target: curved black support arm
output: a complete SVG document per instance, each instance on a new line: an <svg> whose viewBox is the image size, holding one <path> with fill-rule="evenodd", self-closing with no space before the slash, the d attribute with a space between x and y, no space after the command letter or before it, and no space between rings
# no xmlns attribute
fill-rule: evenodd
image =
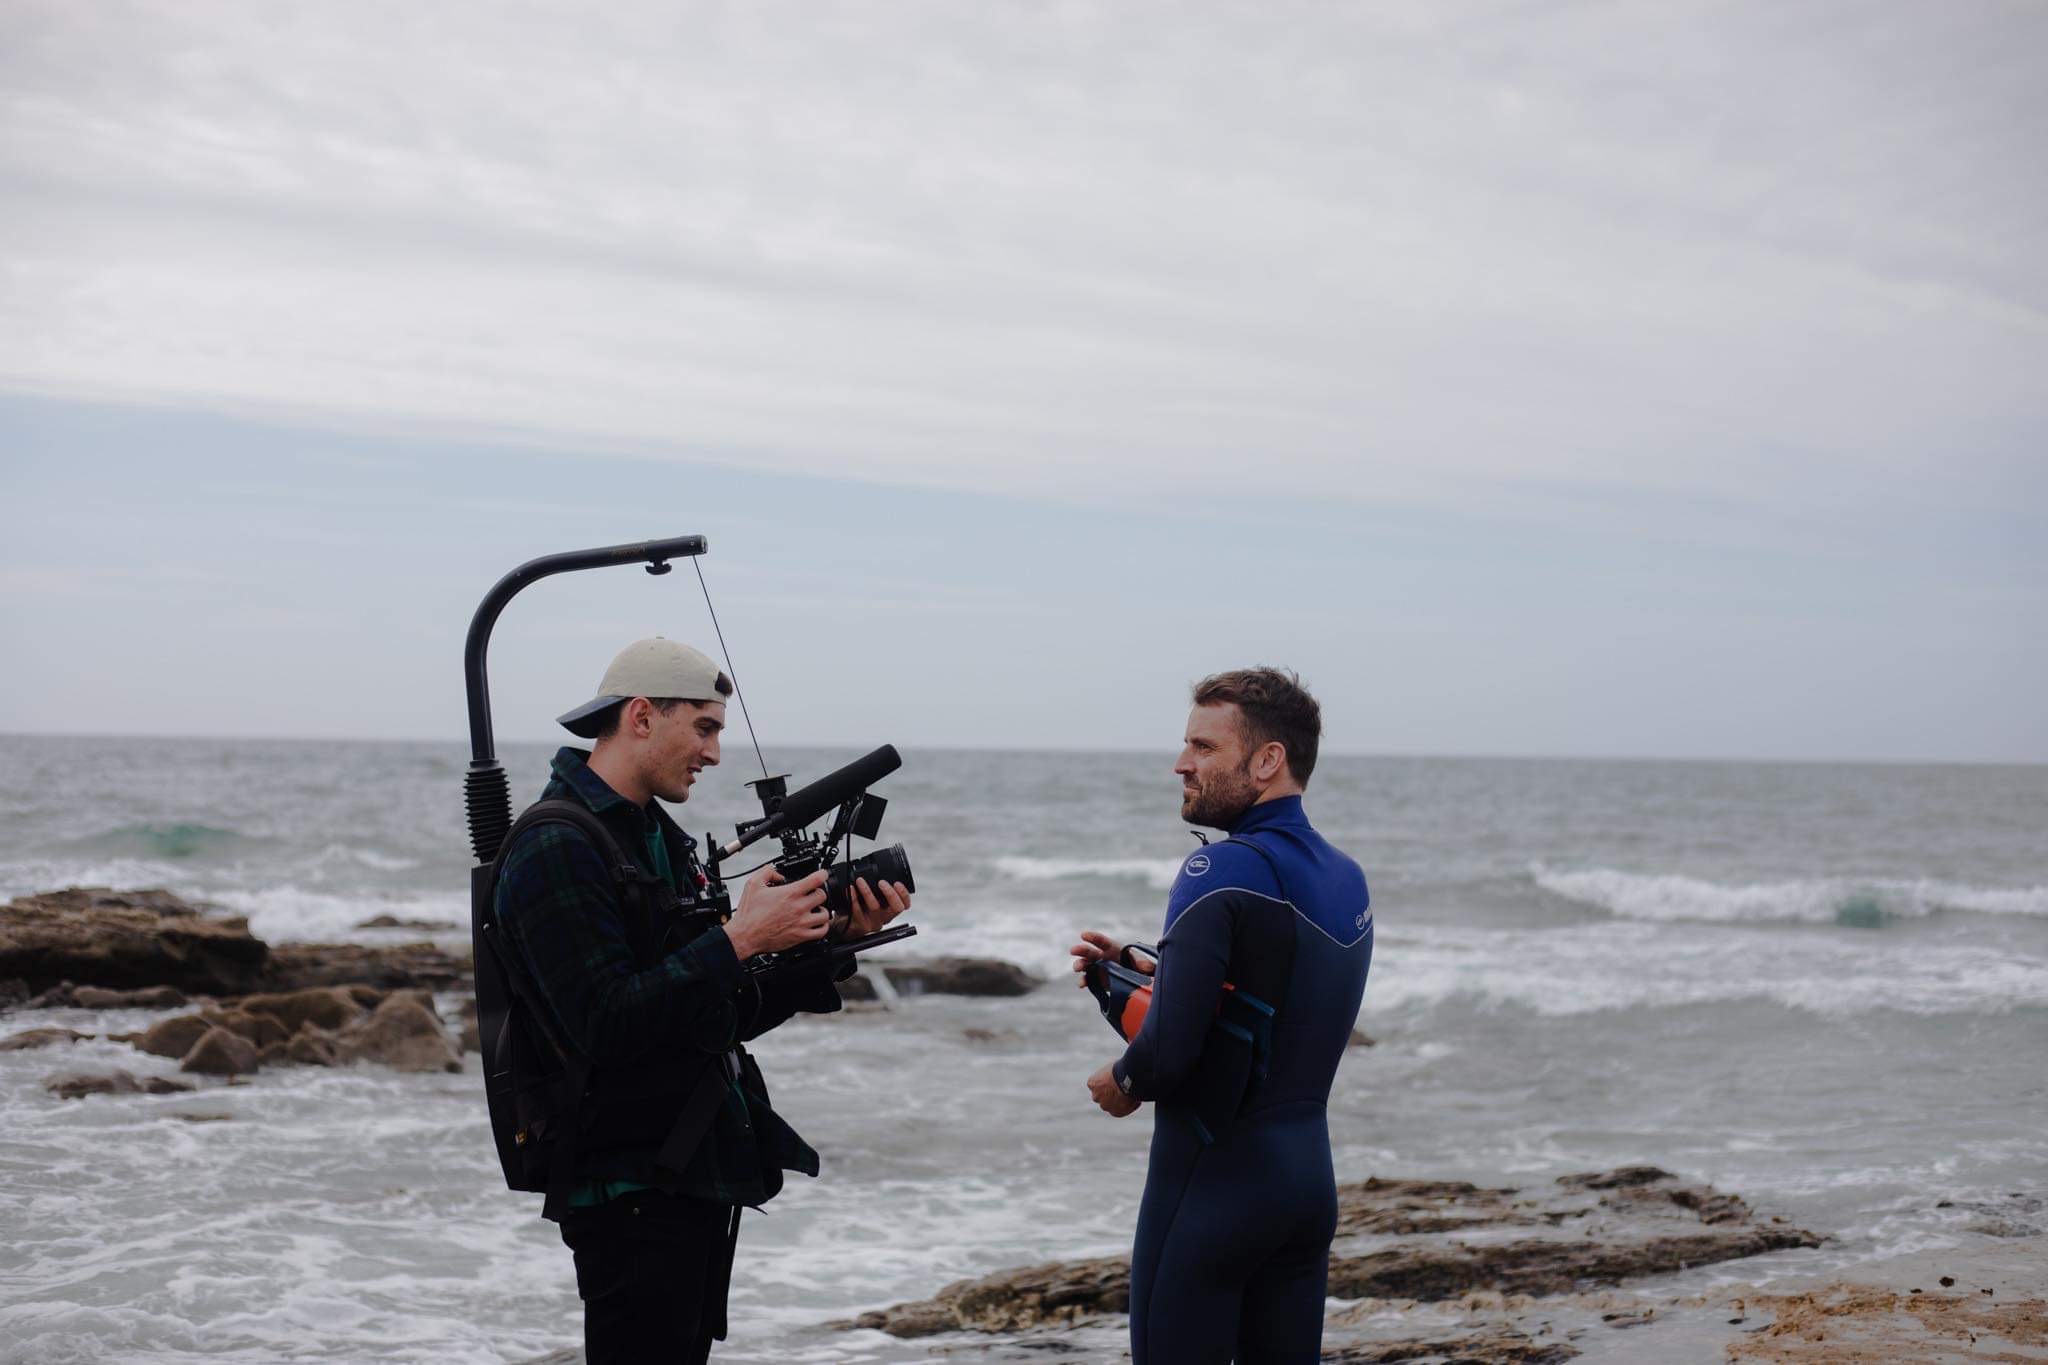
<svg viewBox="0 0 2048 1365"><path fill-rule="evenodd" d="M486 656L490 635L503 608L520 590L544 577L574 570L644 562L652 574L668 573L670 559L703 554L708 547L704 536L691 536L568 552L534 559L509 572L485 595L472 620L465 647L465 672L473 759L463 783L472 845L479 867L478 876L488 876L481 869L492 861L512 821L506 774L496 758L486 670Z"/></svg>
<svg viewBox="0 0 2048 1365"><path fill-rule="evenodd" d="M545 577L577 570L645 561L653 573L667 573L669 559L704 554L709 546L700 535L566 552L533 559L506 574L484 597L472 619L465 648L465 669L473 762L495 760L493 725L489 705L486 656L490 635L501 611L520 590Z"/></svg>

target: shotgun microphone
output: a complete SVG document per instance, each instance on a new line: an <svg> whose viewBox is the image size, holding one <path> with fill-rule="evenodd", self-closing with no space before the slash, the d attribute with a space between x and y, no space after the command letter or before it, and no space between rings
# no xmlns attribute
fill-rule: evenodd
<svg viewBox="0 0 2048 1365"><path fill-rule="evenodd" d="M870 786L902 766L902 759L893 745L885 745L785 797L774 814L746 829L738 838L717 848L719 859L728 858L760 838L802 828L839 805L864 793Z"/></svg>

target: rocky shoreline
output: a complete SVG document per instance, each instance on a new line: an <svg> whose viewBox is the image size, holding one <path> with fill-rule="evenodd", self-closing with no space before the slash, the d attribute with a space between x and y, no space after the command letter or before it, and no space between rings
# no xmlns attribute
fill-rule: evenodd
<svg viewBox="0 0 2048 1365"><path fill-rule="evenodd" d="M2048 1360L2039 1206L2016 1197L1976 1220L2012 1266L2004 1279L1973 1274L1968 1256L1896 1274L1897 1283L1821 1282L1659 1297L1651 1282L1687 1269L1822 1244L1817 1233L1753 1211L1741 1197L1647 1166L1630 1166L1522 1186L1376 1178L1341 1186L1339 1235L1332 1250L1325 1360L1364 1364L1457 1360L1480 1365L1560 1365L1611 1341L1645 1342L1640 1358L1788 1361L1919 1359ZM399 932L440 932L442 942L264 944L242 919L161 891L72 887L0 904L0 1016L18 1010L147 1011L159 1016L99 1035L77 1017L0 1036L0 1053L63 1049L96 1036L178 1064L180 1078L119 1070L46 1075L41 1086L59 1099L156 1095L227 1083L274 1067L369 1065L416 1073L459 1072L476 1043L468 952L446 944L460 926L405 921L360 926L373 937ZM1118 1356L1130 1292L1127 1256L1046 1262L945 1285L923 1298L820 1326L821 1338L871 1328L921 1355ZM986 958L869 961L841 990L855 1012L886 1011L922 994L1021 998L1045 983L1012 964Z"/></svg>
<svg viewBox="0 0 2048 1365"><path fill-rule="evenodd" d="M1339 1186L1339 1229L1330 1258L1330 1296L1369 1305L1347 1315L1358 1320L1387 1308L1461 1301L1521 1306L1508 1320L1487 1319L1432 1338L1364 1339L1340 1319L1331 1324L1325 1359L1360 1362L1442 1358L1479 1362L1559 1363L1581 1353L1570 1342L1525 1319L1542 1316L1545 1298L1583 1294L1698 1266L1820 1244L1823 1238L1776 1217L1758 1218L1741 1198L1649 1166L1562 1177L1542 1188L1484 1187L1469 1183L1375 1178ZM831 1326L878 1330L903 1339L967 1332L1038 1338L1111 1320L1129 1311L1129 1257L1113 1256L1029 1266L944 1286L931 1299L892 1306Z"/></svg>
<svg viewBox="0 0 2048 1365"><path fill-rule="evenodd" d="M251 934L246 918L223 914L167 891L74 887L22 897L0 907L0 1008L189 1009L137 1033L106 1035L152 1055L176 1059L184 1073L233 1078L283 1064L325 1066L369 1063L409 1072L459 1072L463 1053L478 1050L470 955L427 941L382 945L339 943L268 944ZM844 999L880 1008L893 1000L930 993L1012 997L1033 991L1042 982L1012 964L991 959L948 957L871 966L842 985ZM93 1076L66 1074L49 1078L48 1089L62 1096L135 1092L179 1083L116 1072ZM96 1036L69 1029L31 1028L0 1039L0 1052L46 1047ZM386 919L368 921L363 929L457 929L452 925ZM436 994L458 997L456 1020L443 1019Z"/></svg>

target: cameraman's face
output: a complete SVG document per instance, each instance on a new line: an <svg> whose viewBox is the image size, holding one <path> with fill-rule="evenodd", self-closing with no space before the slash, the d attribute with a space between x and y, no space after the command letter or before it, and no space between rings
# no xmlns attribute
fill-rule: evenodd
<svg viewBox="0 0 2048 1365"><path fill-rule="evenodd" d="M1181 818L1189 823L1217 828L1229 828L1256 802L1259 792L1249 773L1249 747L1243 733L1240 712L1234 702L1193 707L1188 719L1183 748L1173 771L1181 778L1183 789Z"/></svg>
<svg viewBox="0 0 2048 1365"><path fill-rule="evenodd" d="M694 703L684 702L665 715L652 708L650 714L651 727L645 751L645 771L648 788L659 798L672 803L684 802L700 770L717 764L720 759L720 735L725 723L725 704L721 702Z"/></svg>

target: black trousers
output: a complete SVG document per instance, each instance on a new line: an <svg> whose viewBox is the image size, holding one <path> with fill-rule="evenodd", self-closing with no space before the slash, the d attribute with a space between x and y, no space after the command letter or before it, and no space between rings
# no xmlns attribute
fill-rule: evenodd
<svg viewBox="0 0 2048 1365"><path fill-rule="evenodd" d="M585 1304L585 1348L588 1365L649 1362L684 1362L699 1365L708 1359L712 1341L725 1336L725 1305L739 1210L732 1206L646 1190L623 1195L599 1206L574 1211L560 1224L562 1238L573 1252L579 1293Z"/></svg>

